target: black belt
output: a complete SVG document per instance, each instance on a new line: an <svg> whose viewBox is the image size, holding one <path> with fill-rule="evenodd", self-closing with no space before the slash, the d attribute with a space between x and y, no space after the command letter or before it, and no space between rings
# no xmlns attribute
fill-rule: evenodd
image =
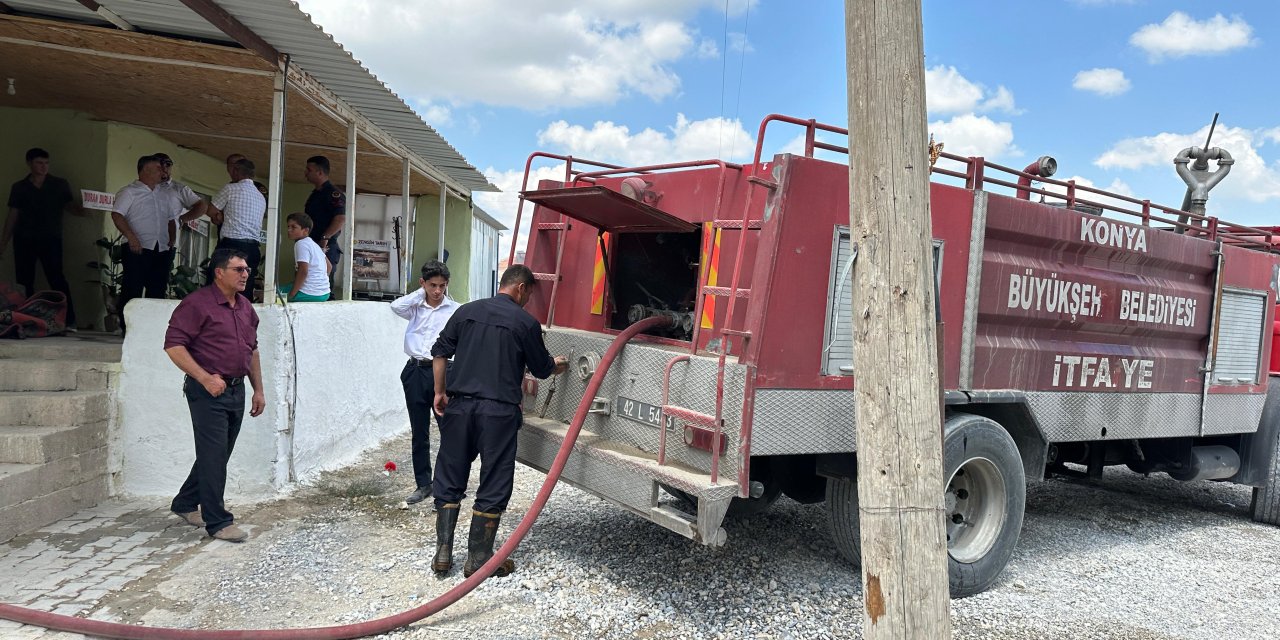
<svg viewBox="0 0 1280 640"><path fill-rule="evenodd" d="M430 359L426 359L410 358L408 364L419 367L432 367L434 362Z"/></svg>
<svg viewBox="0 0 1280 640"><path fill-rule="evenodd" d="M221 238L221 241L227 243L231 243L243 245L260 245L261 243L257 240L250 239L230 238Z"/></svg>
<svg viewBox="0 0 1280 640"><path fill-rule="evenodd" d="M235 387L243 384L244 380L244 376L231 376L219 375L218 377L222 378L228 387ZM199 382L190 376L185 376L187 381L194 382Z"/></svg>

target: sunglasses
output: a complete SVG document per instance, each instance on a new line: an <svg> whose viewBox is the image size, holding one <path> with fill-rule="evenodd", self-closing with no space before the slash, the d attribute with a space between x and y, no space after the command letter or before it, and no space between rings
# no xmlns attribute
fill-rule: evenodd
<svg viewBox="0 0 1280 640"><path fill-rule="evenodd" d="M240 267L225 267L222 269L227 270L234 271L238 273L247 273L251 269L246 266L242 266Z"/></svg>

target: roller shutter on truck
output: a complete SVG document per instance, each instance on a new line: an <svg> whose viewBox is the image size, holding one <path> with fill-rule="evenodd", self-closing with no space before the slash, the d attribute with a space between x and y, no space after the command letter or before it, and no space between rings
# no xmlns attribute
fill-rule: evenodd
<svg viewBox="0 0 1280 640"><path fill-rule="evenodd" d="M1219 385L1242 384L1255 384L1259 382L1261 354L1267 297L1266 292L1260 291L1223 289L1218 329L1218 340L1212 383Z"/></svg>

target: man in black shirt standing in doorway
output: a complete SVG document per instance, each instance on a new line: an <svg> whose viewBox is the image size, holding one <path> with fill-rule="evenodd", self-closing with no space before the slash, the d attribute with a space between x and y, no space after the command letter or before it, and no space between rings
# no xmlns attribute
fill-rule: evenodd
<svg viewBox="0 0 1280 640"><path fill-rule="evenodd" d="M26 297L35 294L35 271L37 261L42 265L47 282L51 288L64 294L66 301L66 326L68 331L76 331L76 321L69 284L64 274L62 238L63 214L66 208L78 213L83 210L78 200L73 197L69 184L66 180L49 174L50 161L48 152L39 148L32 148L25 154L30 173L25 178L13 184L8 199L9 214L0 237L0 258L12 238L14 245L15 280L24 288Z"/></svg>
<svg viewBox="0 0 1280 640"><path fill-rule="evenodd" d="M340 260L342 253L337 237L342 231L345 221L346 198L344 193L336 188L329 180L331 166L328 157L317 155L306 159L305 179L315 187L304 205L304 211L312 220L314 224L309 237L318 244L324 252L330 264L330 281L332 285L333 272Z"/></svg>
<svg viewBox="0 0 1280 640"><path fill-rule="evenodd" d="M437 550L432 569L443 574L452 568L452 541L471 466L478 454L481 459L480 483L475 496L464 575L469 577L492 557L499 521L512 495L517 436L523 420L521 384L526 367L534 376L544 379L567 370L567 360L563 356L552 358L544 345L540 323L523 309L537 283L532 273L525 265L515 264L503 273L498 294L491 298L470 302L459 307L445 326L432 350L435 391L434 408L439 418L440 440L433 490L437 512ZM514 562L508 559L492 575L502 577L514 572ZM457 353L446 383L446 362Z"/></svg>

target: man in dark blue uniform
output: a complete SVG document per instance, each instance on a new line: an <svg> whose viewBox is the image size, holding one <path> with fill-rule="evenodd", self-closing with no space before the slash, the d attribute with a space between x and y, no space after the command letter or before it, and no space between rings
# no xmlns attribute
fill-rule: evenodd
<svg viewBox="0 0 1280 640"><path fill-rule="evenodd" d="M315 187L305 203L304 211L312 220L314 224L309 237L318 244L325 253L330 265L330 279L332 284L332 274L342 255L339 242L336 238L341 232L345 223L346 198L344 193L336 188L329 179L331 165L326 156L313 156L306 160L305 179Z"/></svg>
<svg viewBox="0 0 1280 640"><path fill-rule="evenodd" d="M447 573L452 566L452 544L461 500L464 496L471 466L478 454L481 459L480 481L475 496L464 575L469 577L492 557L499 522L512 494L518 429L522 426L521 385L525 368L541 379L566 371L568 361L563 357L552 358L543 342L540 323L523 309L537 283L531 271L519 263L504 270L497 295L460 306L445 326L432 349L435 389L434 408L439 418L440 440L433 490L437 512L437 549L432 568L438 573ZM502 577L514 572L514 562L509 559L492 575ZM446 384L446 362L456 354L455 359Z"/></svg>

